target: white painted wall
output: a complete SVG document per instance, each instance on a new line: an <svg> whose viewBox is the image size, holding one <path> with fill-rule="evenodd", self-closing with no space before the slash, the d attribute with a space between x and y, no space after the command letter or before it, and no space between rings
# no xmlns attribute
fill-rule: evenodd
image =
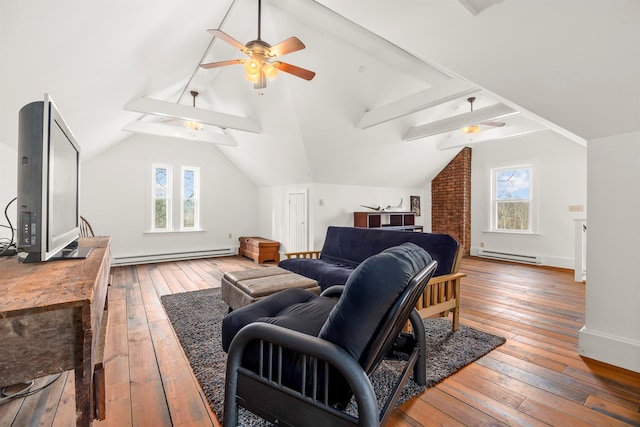
<svg viewBox="0 0 640 427"><path fill-rule="evenodd" d="M635 371L640 373L640 277L637 272L640 262L638 214L640 210L640 131L592 140L588 142L588 198L589 212L588 223L586 311L585 325L579 336L579 351L581 355Z"/></svg>
<svg viewBox="0 0 640 427"><path fill-rule="evenodd" d="M9 225L5 217L4 212L6 206L17 194L17 150L11 148L5 144L0 143L0 171L2 171L0 175L0 224L5 225L0 228L0 238L11 239L11 232L9 228L3 227ZM13 227L15 228L17 219L16 214L16 203L13 202L7 211ZM6 241L2 240L3 244Z"/></svg>
<svg viewBox="0 0 640 427"><path fill-rule="evenodd" d="M421 216L416 216L416 224L425 226L425 231L430 231L431 223L431 214L430 195L423 189L337 185L333 184L315 184L269 187L260 188L259 204L260 230L264 237L275 239L281 242L280 253L287 252L288 232L288 197L289 193L303 190L308 191L309 217L309 250L321 250L328 226L353 226L353 211L368 211L360 205L378 207L397 206L402 199L403 210L410 211L410 195L421 196Z"/></svg>
<svg viewBox="0 0 640 427"><path fill-rule="evenodd" d="M135 135L82 164L82 213L91 223L96 234L112 236L113 257L134 256L238 247L238 236L257 233L257 187L242 174L211 144L142 135ZM201 211L203 232L147 233L150 213L150 169L153 162L174 165L174 173L178 173L181 165L200 167L202 200Z"/></svg>
<svg viewBox="0 0 640 427"><path fill-rule="evenodd" d="M526 255L542 256L544 265L574 269L574 219L587 218L587 169L586 148L552 132L543 132L520 138L478 145L472 149L472 206L471 255L477 254L482 242L487 250L504 251ZM538 200L536 215L537 219L537 233L532 235L493 233L488 232L489 223L490 171L492 167L510 166L524 163L532 163L534 168L533 175L534 195ZM584 212L569 212L569 205L584 206Z"/></svg>

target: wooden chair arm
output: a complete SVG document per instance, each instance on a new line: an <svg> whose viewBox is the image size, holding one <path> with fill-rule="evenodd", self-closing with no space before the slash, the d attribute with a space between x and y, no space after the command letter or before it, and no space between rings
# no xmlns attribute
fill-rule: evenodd
<svg viewBox="0 0 640 427"><path fill-rule="evenodd" d="M296 252L284 253L287 258L287 259L294 258L304 258L315 259L319 259L321 252L322 251L304 251L302 252Z"/></svg>
<svg viewBox="0 0 640 427"><path fill-rule="evenodd" d="M458 280L464 277L466 277L466 273L456 272L458 273L454 273L443 275L432 277L427 284L427 286L432 286L436 284L445 283L443 282Z"/></svg>
<svg viewBox="0 0 640 427"><path fill-rule="evenodd" d="M421 298L416 305L418 312L422 318L437 316L446 316L450 311L453 313L452 326L453 331L457 330L459 325L459 306L460 302L459 298L461 278L466 276L466 273L457 272L449 274L433 277L429 280Z"/></svg>

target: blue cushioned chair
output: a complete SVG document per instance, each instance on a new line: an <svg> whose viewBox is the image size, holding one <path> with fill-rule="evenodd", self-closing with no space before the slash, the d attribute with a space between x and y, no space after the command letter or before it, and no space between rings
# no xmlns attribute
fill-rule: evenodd
<svg viewBox="0 0 640 427"><path fill-rule="evenodd" d="M419 384L426 384L424 352L425 338L424 325L414 306L438 265L426 251L412 242L388 249L367 259L357 267L344 286L331 287L318 296L300 289L288 289L225 315L222 329L223 347L228 355L223 425L237 426L239 405L277 425L306 426L383 425L392 410L409 375ZM404 369L382 409L378 408L376 397L368 377L385 357L406 361ZM343 410L352 396L356 400L359 417L347 414ZM412 332L402 332L409 319Z"/></svg>

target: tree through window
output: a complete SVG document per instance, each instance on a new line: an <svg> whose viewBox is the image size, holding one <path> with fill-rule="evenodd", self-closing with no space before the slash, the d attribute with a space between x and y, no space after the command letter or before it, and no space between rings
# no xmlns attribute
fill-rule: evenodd
<svg viewBox="0 0 640 427"><path fill-rule="evenodd" d="M171 169L165 165L153 165L153 196L152 229L157 230L166 230L170 227L171 199Z"/></svg>
<svg viewBox="0 0 640 427"><path fill-rule="evenodd" d="M173 176L173 165L161 164L153 164L151 182L151 223L150 230L155 231L196 231L200 229L200 171L198 167L181 166L179 175Z"/></svg>
<svg viewBox="0 0 640 427"><path fill-rule="evenodd" d="M199 226L199 168L189 167L182 167L182 218L181 225L182 229L197 229Z"/></svg>
<svg viewBox="0 0 640 427"><path fill-rule="evenodd" d="M532 181L531 166L518 167L502 168L493 170L493 192L494 196L493 205L493 221L492 228L499 231L531 231Z"/></svg>

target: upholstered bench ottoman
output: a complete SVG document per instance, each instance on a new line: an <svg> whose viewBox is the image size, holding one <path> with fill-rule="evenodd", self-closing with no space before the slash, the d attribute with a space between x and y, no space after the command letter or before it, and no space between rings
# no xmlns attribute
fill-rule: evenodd
<svg viewBox="0 0 640 427"><path fill-rule="evenodd" d="M225 273L221 281L221 294L223 301L227 303L232 310L245 306L265 297L282 290L292 288L300 288L308 290L316 294L320 294L320 288L317 281L278 267L267 267L258 269L244 270Z"/></svg>

